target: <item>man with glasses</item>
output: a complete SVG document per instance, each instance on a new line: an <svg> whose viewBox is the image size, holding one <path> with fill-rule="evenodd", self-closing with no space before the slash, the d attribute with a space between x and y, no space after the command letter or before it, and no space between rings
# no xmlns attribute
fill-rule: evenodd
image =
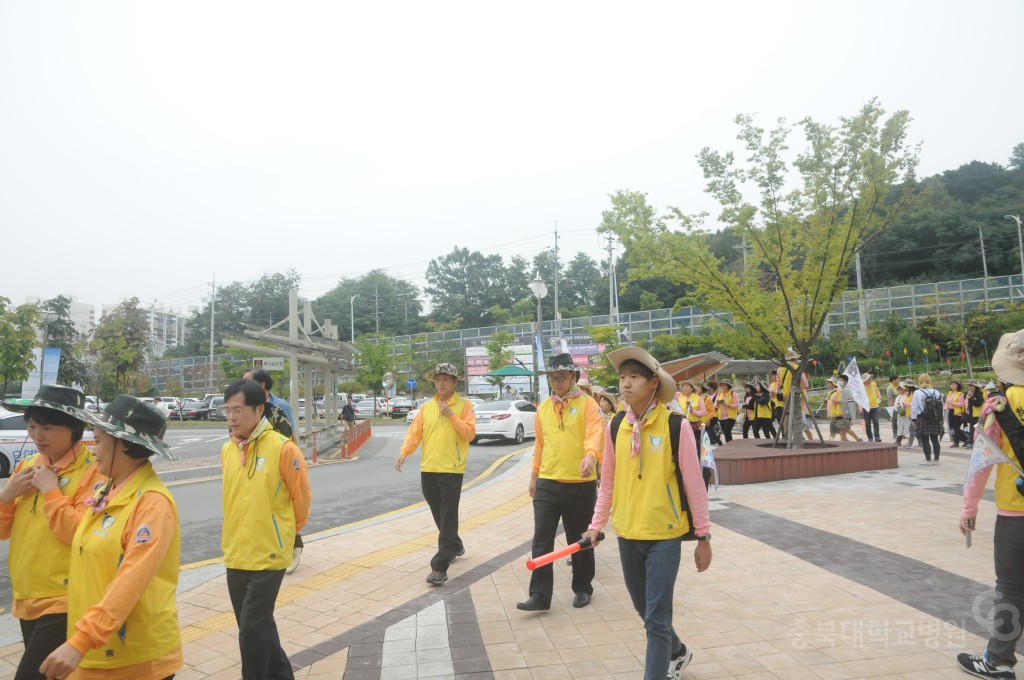
<svg viewBox="0 0 1024 680"><path fill-rule="evenodd" d="M578 541L587 529L594 512L597 494L596 470L603 450L604 426L598 403L578 387L579 370L568 353L550 357L547 370L538 372L547 376L552 396L541 404L535 417L536 438L532 473L528 489L533 501L535 524L532 553L535 558L552 551L559 521L564 524L566 544ZM594 551L580 551L572 559L573 607L582 608L590 604L593 591L592 582L595 572ZM526 611L549 610L553 593L553 566L549 564L532 571L528 600L517 604L518 609Z"/></svg>
<svg viewBox="0 0 1024 680"><path fill-rule="evenodd" d="M243 679L258 678L294 680L290 661L281 645L274 617L275 602L287 568L291 562L295 535L308 520L311 497L307 466L302 452L293 441L274 430L264 416L266 393L261 385L251 380L239 380L230 384L225 391L225 411L231 435L222 450L224 520L222 542L229 594L238 627Z"/></svg>

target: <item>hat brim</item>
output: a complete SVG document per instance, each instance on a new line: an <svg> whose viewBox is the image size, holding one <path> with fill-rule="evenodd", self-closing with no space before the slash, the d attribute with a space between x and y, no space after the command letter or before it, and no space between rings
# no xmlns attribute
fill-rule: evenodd
<svg viewBox="0 0 1024 680"><path fill-rule="evenodd" d="M659 385L654 397L661 403L669 403L674 399L676 391L674 379L659 364L651 365L653 358L648 352L639 348L621 348L608 353L608 359L618 372L620 364L631 359L637 361L654 372L659 381Z"/></svg>
<svg viewBox="0 0 1024 680"><path fill-rule="evenodd" d="M28 404L23 404L5 401L0 404L6 410L17 413L24 413L30 408L42 408L56 411L75 418L85 423L91 422L91 414L87 411L63 404L42 400L34 400Z"/></svg>
<svg viewBox="0 0 1024 680"><path fill-rule="evenodd" d="M442 375L446 375L456 380L464 380L465 378L456 374L453 374L445 372L438 372L432 369L424 373L423 376L425 380L434 380L437 376Z"/></svg>
<svg viewBox="0 0 1024 680"><path fill-rule="evenodd" d="M177 456L171 453L167 444L157 437L136 431L128 425L104 413L89 414L89 423L116 438L135 443L168 460L179 460Z"/></svg>
<svg viewBox="0 0 1024 680"><path fill-rule="evenodd" d="M1006 333L1001 336L998 346L992 357L992 367L997 376L1002 382L1014 385L1024 385L1024 367L1015 363L1009 355L1008 348L1016 333ZM980 388L985 389L980 385L976 385Z"/></svg>

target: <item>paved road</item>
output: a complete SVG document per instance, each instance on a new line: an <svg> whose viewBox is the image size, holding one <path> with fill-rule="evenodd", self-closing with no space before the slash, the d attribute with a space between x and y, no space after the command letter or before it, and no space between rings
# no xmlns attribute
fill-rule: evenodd
<svg viewBox="0 0 1024 680"><path fill-rule="evenodd" d="M310 521L303 533L314 533L372 517L422 501L418 470L418 453L408 462L403 473L395 472L393 463L408 426L375 427L373 436L359 452L360 459L353 462L326 464L311 468L311 482L314 498ZM177 503L182 530L182 565L220 557L220 536L222 520L221 481L217 480L172 482L170 487ZM167 440L182 459L217 455L226 435L222 428L189 428L168 433ZM508 453L532 446L532 439L521 445L486 440L471 448L466 475L467 482L485 471L494 461ZM11 600L11 586L6 567L8 542L0 542L0 611L9 611Z"/></svg>

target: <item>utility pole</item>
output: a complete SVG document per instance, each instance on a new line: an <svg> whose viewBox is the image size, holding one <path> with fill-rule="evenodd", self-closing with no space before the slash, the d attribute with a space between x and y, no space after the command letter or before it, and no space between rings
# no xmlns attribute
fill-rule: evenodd
<svg viewBox="0 0 1024 680"><path fill-rule="evenodd" d="M988 274L986 256L982 229L979 225L979 235L983 267L983 273L984 277L983 281L984 295L984 308L987 314L989 310L988 283Z"/></svg>
<svg viewBox="0 0 1024 680"><path fill-rule="evenodd" d="M559 336L561 335L559 296L559 283L560 277L559 256L558 258L559 250L557 220L555 222L555 236L554 259L554 317Z"/></svg>
<svg viewBox="0 0 1024 680"><path fill-rule="evenodd" d="M608 261L609 283L609 308L610 320L612 324L617 324L617 316L616 293L613 247L613 235L609 232L606 237L607 239Z"/></svg>
<svg viewBox="0 0 1024 680"><path fill-rule="evenodd" d="M375 311L375 315L376 333L379 334L379 300L378 287L379 286L375 285L375 293L374 297Z"/></svg>
<svg viewBox="0 0 1024 680"><path fill-rule="evenodd" d="M735 249L741 250L743 263L744 281L747 268L747 255L748 247L746 241L745 230L741 235L741 245L732 247Z"/></svg>
<svg viewBox="0 0 1024 680"><path fill-rule="evenodd" d="M215 388L214 379L214 369L213 365L214 357L214 331L215 309L215 297L216 293L215 274L214 274L210 285L212 290L210 304L210 350L208 370L209 382L209 390Z"/></svg>
<svg viewBox="0 0 1024 680"><path fill-rule="evenodd" d="M866 308L862 283L860 252L859 245L855 255L856 274L858 294L859 328L859 339L863 340L867 340L867 327Z"/></svg>

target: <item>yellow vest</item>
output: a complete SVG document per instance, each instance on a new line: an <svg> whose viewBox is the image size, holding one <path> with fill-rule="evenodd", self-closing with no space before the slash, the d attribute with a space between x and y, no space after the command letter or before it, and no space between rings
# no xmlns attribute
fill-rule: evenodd
<svg viewBox="0 0 1024 680"><path fill-rule="evenodd" d="M728 393L722 392L718 394L717 401L720 407L720 413L719 417L726 420L738 418L739 408L732 408L732 400L735 393L730 389Z"/></svg>
<svg viewBox="0 0 1024 680"><path fill-rule="evenodd" d="M550 399L545 399L538 410L538 418L541 424L543 441L543 453L539 475L540 479L583 481L596 480L596 473L592 471L591 475L585 479L580 476L580 465L584 457L586 400L590 398L585 393L568 401L561 415L561 428L554 402Z"/></svg>
<svg viewBox="0 0 1024 680"><path fill-rule="evenodd" d="M784 407L784 399L778 398L777 395L778 387L776 382L772 382L769 386L769 391L772 395L772 404L776 407Z"/></svg>
<svg viewBox="0 0 1024 680"><path fill-rule="evenodd" d="M71 547L56 538L49 527L44 508L45 500L42 494L28 493L15 500L16 507L12 526L8 562L15 600L22 600L66 596L68 592L68 569ZM70 465L63 469L58 477L58 488L63 496L73 496L93 459L89 449L82 445L81 451ZM22 470L32 467L40 457L38 453L27 458L20 466Z"/></svg>
<svg viewBox="0 0 1024 680"><path fill-rule="evenodd" d="M422 406L423 420L423 435L420 472L464 474L469 448L469 440L462 439L446 417L440 414L439 400L435 397ZM448 406L457 417L461 418L466 402L460 395L455 394L448 400Z"/></svg>
<svg viewBox="0 0 1024 680"><path fill-rule="evenodd" d="M75 534L71 548L68 629L69 638L75 631L75 623L84 616L88 609L101 601L107 589L116 576L124 551L121 541L125 527L144 493L160 493L176 508L174 499L149 463L137 471L129 485L119 491L101 513L87 511ZM155 660L182 646L175 601L180 561L180 526L160 566L121 628L110 637L103 648L90 650L80 665L85 668L118 668Z"/></svg>
<svg viewBox="0 0 1024 680"><path fill-rule="evenodd" d="M947 396L947 403L954 403L957 399L961 399L961 405L963 402L962 397L962 393L958 391L950 391ZM964 412L964 408L961 406L953 406L953 416L962 416Z"/></svg>
<svg viewBox="0 0 1024 680"><path fill-rule="evenodd" d="M980 416L984 403L987 399L986 393L982 390L978 390L982 395L982 404L978 406L971 407L971 411L972 417L976 418L980 417Z"/></svg>
<svg viewBox="0 0 1024 680"><path fill-rule="evenodd" d="M828 409L828 415L831 417L843 417L844 411L840 391L837 389L831 391L827 397Z"/></svg>
<svg viewBox="0 0 1024 680"><path fill-rule="evenodd" d="M284 570L291 564L296 524L291 496L280 474L281 449L290 440L274 430L266 430L253 442L249 443L245 466L241 464L242 452L235 440L229 440L222 449L224 523L222 533L222 549L226 568L256 571Z"/></svg>
<svg viewBox="0 0 1024 680"><path fill-rule="evenodd" d="M1024 497L1016 490L1016 481L1019 475L1012 465L1006 464L996 465L995 499L998 509L1016 512L1024 512ZM1006 392L1010 413L1017 413L1024 408L1024 386L1010 386ZM1004 432L1001 438L1001 448L1008 457L1018 465L1022 463L1017 457Z"/></svg>
<svg viewBox="0 0 1024 680"><path fill-rule="evenodd" d="M879 406L881 396L878 386L872 382L870 386L866 387L867 394L869 402L869 408L873 409Z"/></svg>
<svg viewBox="0 0 1024 680"><path fill-rule="evenodd" d="M636 457L631 457L631 440L633 425L622 419L615 442L615 465L612 510L612 522L617 533L624 538L634 540L661 540L679 537L687 533L690 527L686 513L681 510L680 490L672 455L669 428L669 410L657 407L649 417L641 432L641 453ZM683 427L680 437L690 436Z"/></svg>
<svg viewBox="0 0 1024 680"><path fill-rule="evenodd" d="M688 421L691 423L699 423L703 420L694 414L692 410L697 408L700 404L700 396L695 393L691 393L688 397L680 393L679 403L683 413ZM687 408L688 404L691 410Z"/></svg>
<svg viewBox="0 0 1024 680"><path fill-rule="evenodd" d="M755 401L754 404L754 415L755 419L772 419L772 402L770 399L769 402L765 404L761 404Z"/></svg>

